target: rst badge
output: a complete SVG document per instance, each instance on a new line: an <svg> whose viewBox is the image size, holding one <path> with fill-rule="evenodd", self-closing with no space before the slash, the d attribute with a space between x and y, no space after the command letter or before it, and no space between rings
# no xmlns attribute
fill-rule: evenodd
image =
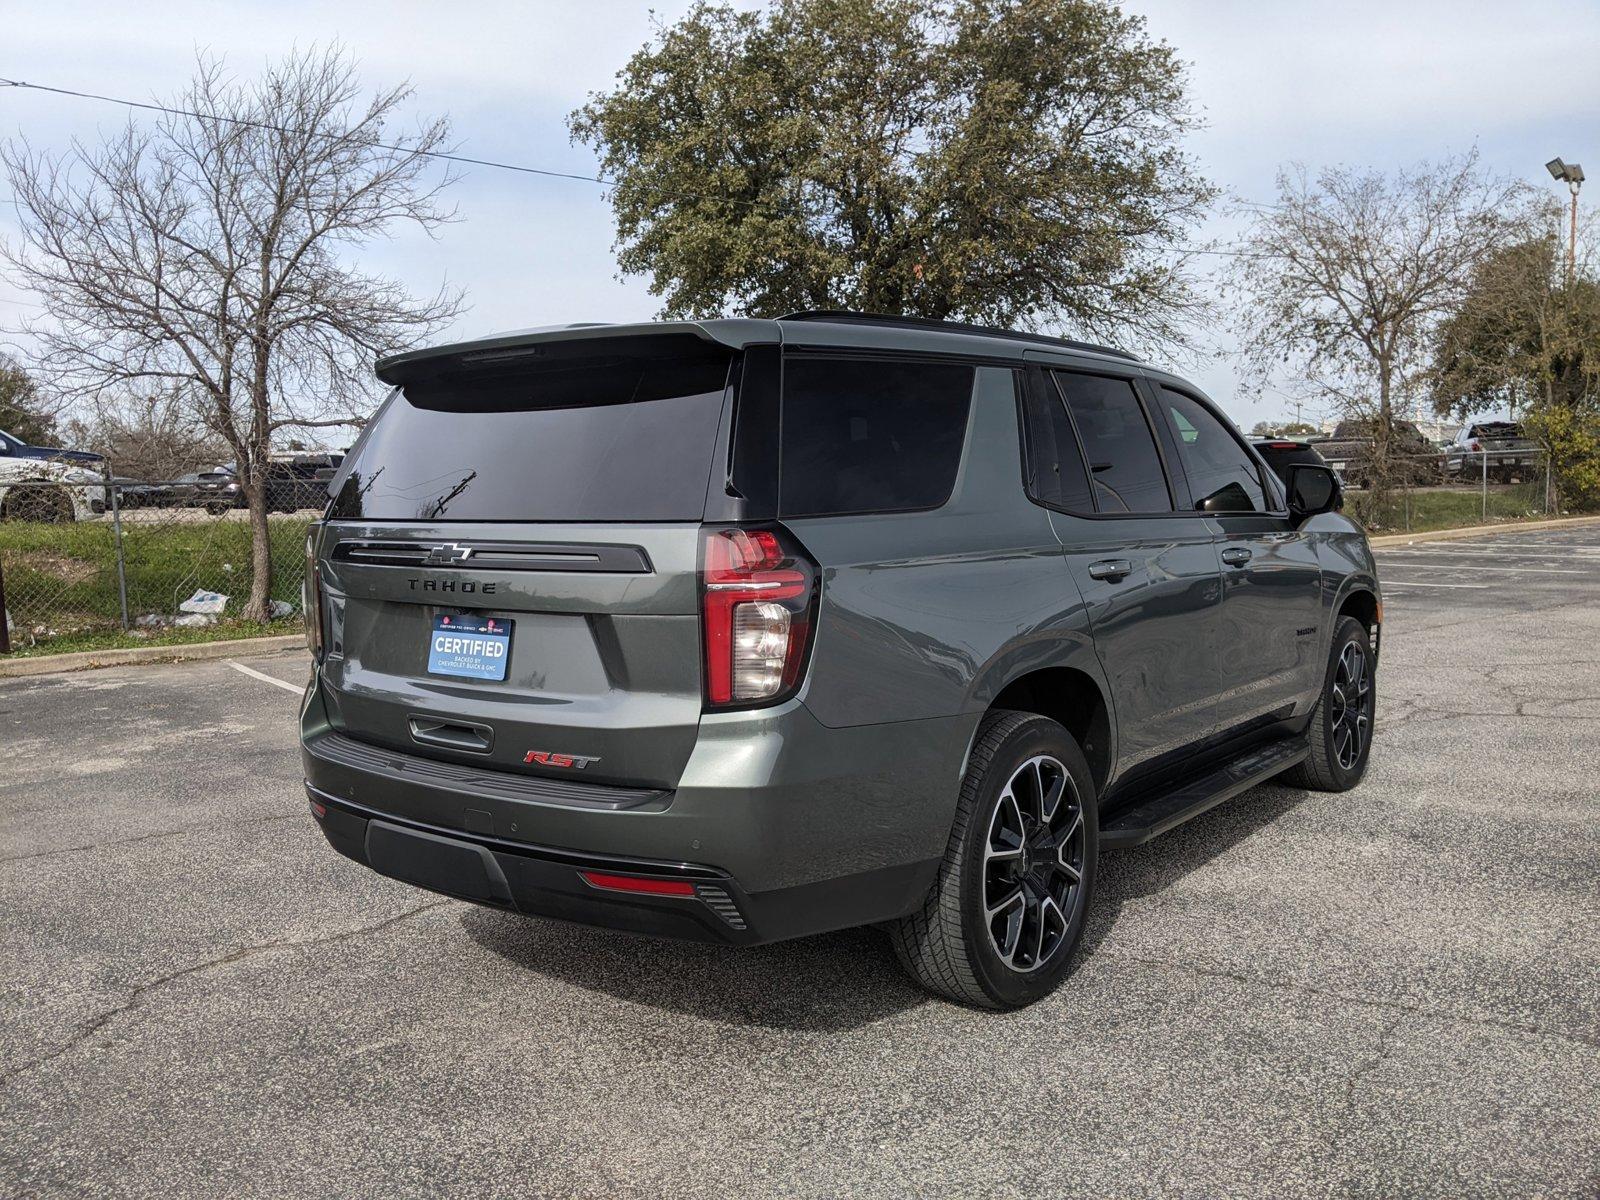
<svg viewBox="0 0 1600 1200"><path fill-rule="evenodd" d="M599 760L599 756L582 756L535 750L529 750L524 757L525 763L559 768L582 769Z"/></svg>

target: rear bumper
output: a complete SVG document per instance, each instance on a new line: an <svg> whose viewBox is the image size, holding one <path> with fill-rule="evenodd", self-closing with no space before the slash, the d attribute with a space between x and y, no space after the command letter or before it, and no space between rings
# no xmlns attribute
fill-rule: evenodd
<svg viewBox="0 0 1600 1200"><path fill-rule="evenodd" d="M714 868L688 863L627 859L501 842L393 819L334 798L307 785L312 813L330 844L342 854L378 872L439 893L506 910L654 936L739 945L753 945L859 924L861 912L902 911L919 901L930 885L938 863L912 864L751 896L735 879ZM673 884L678 894L661 895L617 890L589 882L586 873Z"/></svg>
<svg viewBox="0 0 1600 1200"><path fill-rule="evenodd" d="M431 889L507 909L652 934L744 944L776 940L887 920L908 913L923 900L944 854L975 716L837 729L822 726L801 703L704 717L688 763L673 789L655 789L586 784L485 768L464 756L372 746L330 728L316 679L302 715L302 760L308 795L325 809L321 827L337 850L374 869ZM693 897L659 897L599 891L581 878L584 869L694 882ZM402 835L418 835L431 856ZM453 865L434 871L428 858Z"/></svg>

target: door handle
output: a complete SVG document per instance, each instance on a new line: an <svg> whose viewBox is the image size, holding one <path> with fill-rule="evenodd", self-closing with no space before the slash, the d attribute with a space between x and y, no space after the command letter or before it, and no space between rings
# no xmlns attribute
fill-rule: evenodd
<svg viewBox="0 0 1600 1200"><path fill-rule="evenodd" d="M1115 582L1119 581L1131 573L1133 564L1127 560L1101 560L1090 565L1087 570L1091 579Z"/></svg>
<svg viewBox="0 0 1600 1200"><path fill-rule="evenodd" d="M1249 562L1253 555L1251 549L1240 547L1231 547L1221 551L1220 557L1223 562L1235 566L1241 566Z"/></svg>

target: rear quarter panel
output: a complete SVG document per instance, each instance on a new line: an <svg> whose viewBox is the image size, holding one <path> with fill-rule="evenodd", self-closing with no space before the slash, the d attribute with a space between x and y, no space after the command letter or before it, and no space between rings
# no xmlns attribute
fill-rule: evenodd
<svg viewBox="0 0 1600 1200"><path fill-rule="evenodd" d="M837 728L981 713L1008 681L1032 669L1074 665L1098 677L1086 613L1045 510L1029 502L1023 489L1018 417L1011 369L978 367L962 465L949 503L937 511L803 520L788 523L823 569L822 610L803 702L822 724Z"/></svg>

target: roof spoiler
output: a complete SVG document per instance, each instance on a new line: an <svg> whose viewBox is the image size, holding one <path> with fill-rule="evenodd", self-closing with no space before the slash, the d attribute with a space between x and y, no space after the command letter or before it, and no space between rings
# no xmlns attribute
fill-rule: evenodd
<svg viewBox="0 0 1600 1200"><path fill-rule="evenodd" d="M374 363L378 379L395 386L446 376L501 373L538 364L613 356L625 358L711 350L720 347L731 351L754 341L779 341L771 322L748 320L719 320L700 322L657 322L626 324L585 323L527 329L386 356Z"/></svg>

